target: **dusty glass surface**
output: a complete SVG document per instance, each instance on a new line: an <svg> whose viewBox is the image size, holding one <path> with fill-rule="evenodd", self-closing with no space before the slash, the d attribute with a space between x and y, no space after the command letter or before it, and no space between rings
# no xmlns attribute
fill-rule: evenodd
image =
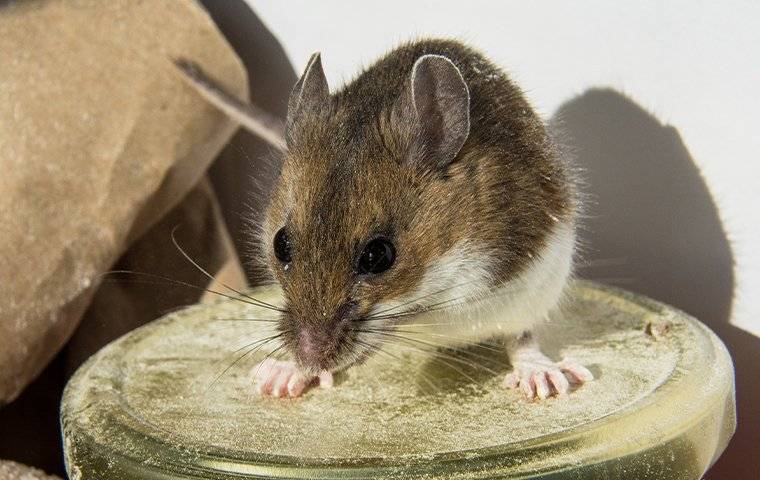
<svg viewBox="0 0 760 480"><path fill-rule="evenodd" d="M303 398L285 400L257 397L252 386L252 370L265 352L246 353L245 345L269 335L268 322L238 321L247 318L273 319L270 311L226 299L210 306L198 306L173 313L112 343L84 365L68 385L61 408L68 469L73 479L146 478L582 478L697 479L722 451L734 430L733 369L723 344L700 323L659 303L586 282L573 284L570 304L544 327L544 344L550 357L573 357L589 366L597 379L573 391L568 398L527 403L518 392L505 390L499 385L509 366L504 353L489 345L430 355L397 344L388 356L382 355L339 376L334 390L311 389ZM253 291L256 297L276 304L278 292L272 288Z"/></svg>

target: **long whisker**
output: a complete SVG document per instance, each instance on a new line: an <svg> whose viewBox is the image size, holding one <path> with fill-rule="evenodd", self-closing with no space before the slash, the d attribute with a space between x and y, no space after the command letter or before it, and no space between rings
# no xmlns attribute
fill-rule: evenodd
<svg viewBox="0 0 760 480"><path fill-rule="evenodd" d="M598 267L619 266L626 265L629 261L628 257L622 256L624 257L612 257L581 261L582 262L576 262L575 267L578 268L593 268Z"/></svg>
<svg viewBox="0 0 760 480"><path fill-rule="evenodd" d="M374 315L365 317L366 320L385 319L397 318L406 316L419 314L442 310L444 305L451 303L456 305L447 306L447 308L461 305L455 302L461 302L468 299L466 296L460 296L440 301L426 306L422 308L416 308L406 311L392 314L376 316ZM478 302L499 296L505 293L504 289L490 294L472 298L473 302ZM507 291L511 293L518 291L517 289Z"/></svg>
<svg viewBox="0 0 760 480"><path fill-rule="evenodd" d="M285 344L281 344L281 345L267 354L260 362L254 375L254 377L258 377L258 374L263 364L270 358L285 347Z"/></svg>
<svg viewBox="0 0 760 480"><path fill-rule="evenodd" d="M431 312L443 310L441 306L447 303L456 302L464 297L460 297L435 303L423 308L414 308L406 311L393 313L382 315L375 315L364 317L361 321L367 321L387 319L392 319L403 318L409 316L413 316Z"/></svg>
<svg viewBox="0 0 760 480"><path fill-rule="evenodd" d="M284 355L288 353L280 348L273 352L274 355L275 360L279 361L282 357ZM274 354L275 353L276 351L276 354Z"/></svg>
<svg viewBox="0 0 760 480"><path fill-rule="evenodd" d="M207 391L211 389L218 381L223 376L234 366L247 356L268 343L275 340L283 335L282 333L257 340L241 347L230 354L230 355L234 355L242 350L246 350L243 354L238 357L220 373L216 377L207 388Z"/></svg>
<svg viewBox="0 0 760 480"><path fill-rule="evenodd" d="M113 270L100 274L103 276L117 274L124 274L140 276L161 280L171 285L181 286L194 289L194 290L206 292L251 305L278 311L283 312L283 310L272 308L252 302L252 301L207 288L202 287L188 282L174 279L160 275L130 270Z"/></svg>
<svg viewBox="0 0 760 480"><path fill-rule="evenodd" d="M433 358L447 366L466 378L473 383L482 387L481 383L451 362L446 360L452 360L470 367L481 367L476 364L473 364L456 357L443 355L442 352L436 351L426 350L413 345L399 345L403 348L407 348L427 354L433 354ZM493 375L497 375L494 371Z"/></svg>
<svg viewBox="0 0 760 480"><path fill-rule="evenodd" d="M361 330L359 331L368 332L379 332L421 335L438 337L443 339L450 340L454 343L458 343L464 345L468 345L477 347L494 352L503 353L503 349L501 349L488 343L476 341L469 341L453 335L447 335L438 333L409 330L400 329L393 327L378 327ZM446 348L446 345L437 345L442 348Z"/></svg>
<svg viewBox="0 0 760 480"><path fill-rule="evenodd" d="M445 346L423 341L418 339L413 339L402 336L384 332L368 332L367 333L389 337L405 342L409 342L425 346L429 348L429 350L425 350L419 347L418 350L428 353L432 353L469 366L476 369L480 368L494 375L498 375L498 372L495 371L484 366L440 351L441 348L447 348ZM490 362L493 359L469 352L461 352L476 358L479 358Z"/></svg>
<svg viewBox="0 0 760 480"><path fill-rule="evenodd" d="M248 343L236 349L230 353L225 356L219 363L230 356L234 355L245 349L254 345L259 345L259 344L263 345L267 342L272 341L282 336L281 332L280 334L276 334L263 338L258 339Z"/></svg>
<svg viewBox="0 0 760 480"><path fill-rule="evenodd" d="M171 234L171 238L174 245L183 256L189 262L197 269L212 281L218 282L225 288L241 296L246 298L255 303L253 304L282 312L286 312L285 310L266 302L259 300L224 283L219 281L190 257L180 245L176 239L176 232L180 226L178 225L173 228Z"/></svg>
<svg viewBox="0 0 760 480"><path fill-rule="evenodd" d="M523 288L518 289L515 288L507 290L503 288L485 295L481 295L473 297L461 296L440 301L421 308L414 308L407 311L391 314L379 316L374 316L364 317L368 320L383 319L390 319L438 311L461 306L468 299L475 303L480 302L501 296L507 293L514 293L525 289Z"/></svg>
<svg viewBox="0 0 760 480"><path fill-rule="evenodd" d="M427 306L420 309L418 308L411 309L407 311L391 314L379 316L366 316L359 321L368 321L386 319L395 319L418 315L433 312L444 311L450 308L454 308L463 305L463 302L468 299L466 296L461 296L441 301ZM473 303L481 302L504 295L506 293L514 293L526 290L526 288L513 288L509 289L499 289L487 295L482 295L471 299Z"/></svg>
<svg viewBox="0 0 760 480"><path fill-rule="evenodd" d="M400 362L405 361L401 357L392 353L386 351L379 345L374 345L368 342L363 341L355 338L355 342L373 352L383 354L395 360ZM422 379L439 394L441 393L441 389L434 384L431 380L431 376L420 369L417 373L421 375Z"/></svg>
<svg viewBox="0 0 760 480"><path fill-rule="evenodd" d="M388 312L413 304L417 303L425 299L445 292L474 282L474 280L465 282L458 284L436 291L427 294L408 301L396 306L390 307L377 312L370 317L374 318L374 317L382 314Z"/></svg>
<svg viewBox="0 0 760 480"><path fill-rule="evenodd" d="M592 280L596 282L604 283L614 285L629 285L635 283L638 279L634 277L606 277L588 276L584 278Z"/></svg>
<svg viewBox="0 0 760 480"><path fill-rule="evenodd" d="M460 297L456 298L450 299L435 303L423 308L415 308L407 311L377 316L364 317L361 321L366 321L390 319L397 319L406 317L419 315L432 312L441 311L458 306L460 304L450 305L445 305L448 303L454 303L465 299L465 297Z"/></svg>
<svg viewBox="0 0 760 480"><path fill-rule="evenodd" d="M427 322L429 323L407 323L399 324L405 327L433 327L450 326L457 325L457 322L431 322L433 323ZM396 328L394 327L387 327L390 328ZM387 325L385 324L379 324L382 325Z"/></svg>
<svg viewBox="0 0 760 480"><path fill-rule="evenodd" d="M261 322L278 323L278 319L270 319L248 318L212 318L208 321L213 321L236 322Z"/></svg>

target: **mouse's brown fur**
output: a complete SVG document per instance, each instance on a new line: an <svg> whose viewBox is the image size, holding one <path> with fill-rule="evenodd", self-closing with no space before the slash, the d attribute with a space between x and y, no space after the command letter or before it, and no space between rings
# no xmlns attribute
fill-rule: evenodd
<svg viewBox="0 0 760 480"><path fill-rule="evenodd" d="M283 287L287 302L282 324L286 342L294 351L303 368L313 370L345 364L344 358L356 347L357 336L353 322L367 314L377 303L403 297L417 290L429 264L464 239L488 256L491 288L502 285L521 273L544 246L555 224L572 221L575 211L573 185L548 136L541 120L506 74L479 53L453 40L425 40L406 44L386 55L317 108L304 108L288 122L288 150L260 236L273 275ZM419 130L407 120L399 105L416 61L427 54L442 55L457 66L469 90L469 136L454 160L442 167L416 158L424 153L412 147ZM393 239L398 254L392 269L371 278L357 275L357 258L365 243L378 235ZM275 257L271 246L275 233L284 225L292 245L292 262L285 268ZM309 344L319 346L308 354L298 354L301 332L308 332Z"/></svg>

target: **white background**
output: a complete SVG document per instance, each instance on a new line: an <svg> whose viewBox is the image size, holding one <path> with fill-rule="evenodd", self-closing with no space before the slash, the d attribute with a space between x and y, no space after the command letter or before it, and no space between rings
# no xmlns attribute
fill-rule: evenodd
<svg viewBox="0 0 760 480"><path fill-rule="evenodd" d="M397 44L413 37L435 35L454 36L474 45L511 73L542 115L548 119L562 103L592 87L611 87L625 94L664 123L675 126L701 170L716 201L734 253L737 285L732 323L760 336L760 203L758 196L760 169L760 2L639 2L453 1L447 2L390 0L371 2L248 0L263 22L278 37L299 74L311 53L321 51L324 66L332 89L351 79L360 69Z"/></svg>

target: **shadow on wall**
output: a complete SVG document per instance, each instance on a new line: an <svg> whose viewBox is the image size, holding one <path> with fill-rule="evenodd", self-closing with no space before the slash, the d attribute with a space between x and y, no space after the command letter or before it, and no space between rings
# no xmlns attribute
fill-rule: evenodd
<svg viewBox="0 0 760 480"><path fill-rule="evenodd" d="M590 194L582 236L584 250L579 271L580 276L635 291L678 307L706 323L719 334L730 350L736 366L738 411L740 424L736 435L725 453L705 478L709 479L752 478L760 468L760 457L752 453L760 443L760 416L753 408L752 398L760 398L760 385L753 381L760 363L760 339L730 324L734 285L732 252L714 202L698 168L675 128L665 125L622 94L608 89L593 89L564 104L553 117L570 140L586 183L586 192Z"/></svg>

